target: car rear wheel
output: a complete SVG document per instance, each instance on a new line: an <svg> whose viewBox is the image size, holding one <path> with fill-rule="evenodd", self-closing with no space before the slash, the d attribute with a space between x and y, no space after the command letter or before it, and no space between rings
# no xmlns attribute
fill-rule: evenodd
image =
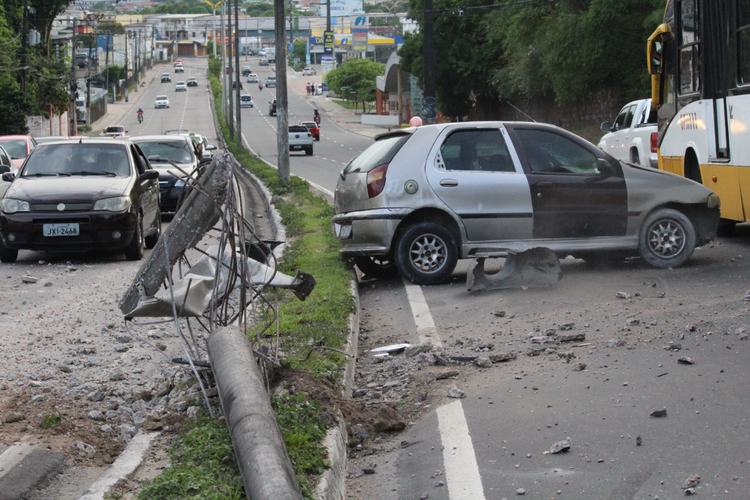
<svg viewBox="0 0 750 500"><path fill-rule="evenodd" d="M142 215L139 214L136 223L135 232L131 241L125 249L125 256L127 260L135 261L142 259L144 252L144 240L142 227L143 223Z"/></svg>
<svg viewBox="0 0 750 500"><path fill-rule="evenodd" d="M396 246L395 261L397 268L402 275L412 282L419 285L430 285L439 283L449 278L456 266L458 255L457 243L453 235L445 228L437 224L429 222L423 222L412 225L401 235Z"/></svg>
<svg viewBox="0 0 750 500"><path fill-rule="evenodd" d="M365 276L377 279L389 279L397 276L398 272L395 263L392 258L385 257L365 256L358 256L353 258L354 263Z"/></svg>
<svg viewBox="0 0 750 500"><path fill-rule="evenodd" d="M314 147L310 146L306 149L306 155L311 156L313 155L313 148Z"/></svg>
<svg viewBox="0 0 750 500"><path fill-rule="evenodd" d="M16 249L10 249L6 248L0 239L0 262L7 263L12 263L17 260L18 250Z"/></svg>
<svg viewBox="0 0 750 500"><path fill-rule="evenodd" d="M656 211L647 217L642 226L639 237L639 251L642 258L651 265L657 268L666 268L677 267L683 264L691 257L696 246L697 237L693 224L687 216L677 210L663 208Z"/></svg>
<svg viewBox="0 0 750 500"><path fill-rule="evenodd" d="M152 234L144 238L146 248L150 249L154 248L158 241L161 235L162 230L161 217L161 212L157 210L157 212L154 224L155 230Z"/></svg>

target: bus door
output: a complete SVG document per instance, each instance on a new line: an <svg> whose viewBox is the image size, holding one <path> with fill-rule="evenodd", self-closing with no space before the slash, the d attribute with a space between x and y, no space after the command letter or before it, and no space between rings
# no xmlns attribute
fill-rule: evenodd
<svg viewBox="0 0 750 500"><path fill-rule="evenodd" d="M732 52L728 45L729 35L726 20L728 15L725 2L708 2L702 2L703 9L702 22L702 37L704 41L701 45L702 53L700 57L702 76L704 83L704 96L712 109L706 109L706 116L711 118L713 123L708 131L708 159L712 162L728 162L730 157L730 136L729 121L731 117L728 111L727 98L728 79L727 66L727 54Z"/></svg>

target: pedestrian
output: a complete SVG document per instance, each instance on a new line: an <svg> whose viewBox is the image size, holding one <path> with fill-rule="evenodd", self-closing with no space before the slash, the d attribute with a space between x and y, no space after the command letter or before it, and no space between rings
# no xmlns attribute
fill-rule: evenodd
<svg viewBox="0 0 750 500"><path fill-rule="evenodd" d="M310 85L308 81L306 84L306 95L309 96L310 94Z"/></svg>

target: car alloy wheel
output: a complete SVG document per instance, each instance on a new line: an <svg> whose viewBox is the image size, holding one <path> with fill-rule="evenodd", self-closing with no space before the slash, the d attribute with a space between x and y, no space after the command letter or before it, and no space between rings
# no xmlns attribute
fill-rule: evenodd
<svg viewBox="0 0 750 500"><path fill-rule="evenodd" d="M445 227L429 222L422 222L410 226L398 239L395 256L397 268L402 275L412 282L419 285L430 285L439 283L449 278L456 266L458 255L458 246L454 237Z"/></svg>
<svg viewBox="0 0 750 500"><path fill-rule="evenodd" d="M691 256L696 246L697 237L692 223L688 217L677 210L662 208L649 215L644 221L639 238L639 251L642 258L651 265L658 268L678 267L687 261Z"/></svg>

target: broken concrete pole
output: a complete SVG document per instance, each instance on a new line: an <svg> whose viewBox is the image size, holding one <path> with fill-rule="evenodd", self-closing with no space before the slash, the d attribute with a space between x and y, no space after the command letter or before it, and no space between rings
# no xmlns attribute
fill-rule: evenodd
<svg viewBox="0 0 750 500"><path fill-rule="evenodd" d="M519 253L509 253L501 270L494 274L487 275L484 270L484 258L479 258L469 264L467 275L467 291L471 292L483 290L506 289L529 287L546 287L555 285L563 277L558 257L548 248L533 248Z"/></svg>
<svg viewBox="0 0 750 500"><path fill-rule="evenodd" d="M224 204L231 177L231 164L224 160L225 156L218 156L196 181L196 186L192 189L170 224L138 271L131 286L126 291L119 303L120 310L126 315L135 309L141 296L152 296L156 294L174 265L187 249L194 247L216 223L220 216L220 209Z"/></svg>
<svg viewBox="0 0 750 500"><path fill-rule="evenodd" d="M294 500L303 498L272 409L270 399L247 336L237 327L221 327L208 338L208 350L221 402L247 497L254 499L287 499Z"/></svg>

